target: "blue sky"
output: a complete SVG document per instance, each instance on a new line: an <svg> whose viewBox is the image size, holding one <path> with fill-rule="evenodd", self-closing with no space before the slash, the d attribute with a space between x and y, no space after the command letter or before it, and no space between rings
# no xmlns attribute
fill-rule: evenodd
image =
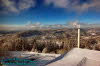
<svg viewBox="0 0 100 66"><path fill-rule="evenodd" d="M86 23L99 23L100 21L100 0L0 0L0 5L1 3L0 10L0 24L13 25L23 25L27 24L28 21L32 21L32 23L39 22L43 24L66 24L68 22L78 20L81 22Z"/></svg>

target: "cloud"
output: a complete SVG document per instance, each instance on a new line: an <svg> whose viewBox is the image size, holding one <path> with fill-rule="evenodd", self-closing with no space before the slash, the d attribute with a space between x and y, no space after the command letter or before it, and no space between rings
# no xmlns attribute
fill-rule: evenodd
<svg viewBox="0 0 100 66"><path fill-rule="evenodd" d="M79 20L74 21L68 22L68 28L79 28L77 27L84 28L89 28L100 27L100 24L98 22L97 24L93 23L89 24L87 21L87 23L83 22L79 22Z"/></svg>
<svg viewBox="0 0 100 66"><path fill-rule="evenodd" d="M1 13L5 13L9 12L7 13L11 12L15 13L19 13L24 10L31 8L29 7L34 7L35 5L35 1L33 0L17 0L19 2L16 2L16 0L1 0L1 2L0 0L1 4L0 2L2 10L0 10Z"/></svg>
<svg viewBox="0 0 100 66"><path fill-rule="evenodd" d="M100 11L100 6L99 8L100 4L100 0L92 0L88 3L89 2L84 2L84 3L80 5L79 4L75 4L71 7L74 9L76 9L77 12L81 13L85 11L92 11L90 10Z"/></svg>
<svg viewBox="0 0 100 66"><path fill-rule="evenodd" d="M87 0L84 2L80 2L83 0L45 0L46 5L54 4L53 5L53 6L59 8L57 7L61 8L61 7L66 9L69 10L76 11L77 13L81 13L85 11L93 10L100 11L100 0Z"/></svg>
<svg viewBox="0 0 100 66"><path fill-rule="evenodd" d="M19 10L17 9L14 1L6 0L1 0L2 4L3 8L4 6L4 11L7 10L7 11L16 12Z"/></svg>
<svg viewBox="0 0 100 66"><path fill-rule="evenodd" d="M20 30L18 29L22 30L20 29L24 28L24 26L14 25L0 25L0 30Z"/></svg>
<svg viewBox="0 0 100 66"><path fill-rule="evenodd" d="M35 6L35 2L32 0L20 0L20 2L18 4L20 10L22 10Z"/></svg>
<svg viewBox="0 0 100 66"><path fill-rule="evenodd" d="M64 8L68 5L68 1L66 0L45 0L45 4L49 5L52 4L55 6L53 7L60 7Z"/></svg>
<svg viewBox="0 0 100 66"><path fill-rule="evenodd" d="M37 23L31 24L33 23L29 21L27 24L20 25L16 25L12 24L13 25L5 24L1 24L0 27L0 31L3 30L30 30L37 29L41 28L42 24L39 22L35 22Z"/></svg>

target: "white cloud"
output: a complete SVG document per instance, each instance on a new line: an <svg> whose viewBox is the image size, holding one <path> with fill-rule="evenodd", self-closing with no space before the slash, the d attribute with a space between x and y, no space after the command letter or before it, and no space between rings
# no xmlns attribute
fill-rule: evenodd
<svg viewBox="0 0 100 66"><path fill-rule="evenodd" d="M29 23L25 25L26 24L21 25L17 25L11 24L13 25L5 24L0 25L0 30L28 30L39 29L37 28L41 27L42 24L39 22L37 22L33 24L31 22L27 22Z"/></svg>
<svg viewBox="0 0 100 66"><path fill-rule="evenodd" d="M20 2L18 4L20 10L22 10L35 6L35 2L32 0L20 0Z"/></svg>
<svg viewBox="0 0 100 66"><path fill-rule="evenodd" d="M0 12L3 12L1 13L5 12L9 12L18 13L22 11L23 10L29 9L30 7L34 7L35 5L35 1L33 0L18 0L18 3L15 2L15 0L1 0L1 7L3 8Z"/></svg>
<svg viewBox="0 0 100 66"><path fill-rule="evenodd" d="M0 30L18 30L24 28L24 26L22 25L0 25Z"/></svg>
<svg viewBox="0 0 100 66"><path fill-rule="evenodd" d="M66 0L45 0L45 3L48 5L52 4L56 7L60 7L65 8L68 4L69 2Z"/></svg>
<svg viewBox="0 0 100 66"><path fill-rule="evenodd" d="M80 0L45 0L46 5L54 4L52 5L55 7L60 7L61 9L61 7L66 9L69 10L75 11L79 13L81 13L85 11L92 10L90 9L100 11L100 0L90 0L90 2L89 3L85 2L81 3L83 4L79 4L80 2Z"/></svg>
<svg viewBox="0 0 100 66"><path fill-rule="evenodd" d="M100 4L100 0L91 0L91 3L84 3L81 5L74 4L72 7L74 10L75 8L77 12L81 13L85 11L87 11L91 10L89 11L93 10L100 11L100 6L99 8Z"/></svg>
<svg viewBox="0 0 100 66"><path fill-rule="evenodd" d="M5 10L13 12L18 12L18 9L17 9L14 1L6 0L1 0L2 2L2 4Z"/></svg>

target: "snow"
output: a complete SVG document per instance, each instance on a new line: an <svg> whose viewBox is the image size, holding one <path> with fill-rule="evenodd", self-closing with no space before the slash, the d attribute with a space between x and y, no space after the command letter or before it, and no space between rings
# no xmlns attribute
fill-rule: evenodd
<svg viewBox="0 0 100 66"><path fill-rule="evenodd" d="M34 63L36 63L36 65L24 65L27 66L43 66L52 60L53 60L59 56L61 55L59 54L52 54L40 53L34 52L20 51L9 51L7 52L11 55L10 56L14 57L27 59L31 59L35 58L35 61L38 61ZM5 66L25 66L23 65L2 65Z"/></svg>
<svg viewBox="0 0 100 66"><path fill-rule="evenodd" d="M54 60L52 60L54 61L46 65L47 66L77 66L84 57L98 61L100 64L99 60L100 62L100 51L91 50L85 49L75 48L70 51L71 52L66 53L58 58L57 58ZM93 63L91 61L88 62ZM94 65L90 65L88 66L92 66ZM96 65L96 62L95 63ZM100 66L100 65L99 64L99 66Z"/></svg>
<svg viewBox="0 0 100 66"><path fill-rule="evenodd" d="M95 60L87 58L85 58L76 66L100 66L100 61Z"/></svg>
<svg viewBox="0 0 100 66"><path fill-rule="evenodd" d="M41 53L27 52L21 52L21 54L31 54L31 57L34 57L34 55L38 55L41 57L35 60L39 62L36 63L38 64L33 66L99 66L100 66L100 51L91 50L78 48L75 48L73 49L67 53L63 54L64 55L54 54L47 54ZM20 54L20 52L17 52L17 54ZM33 65L26 65L28 66L32 66ZM12 66L10 65L5 65L8 66ZM19 65L14 65L17 66ZM22 64L21 66L23 66ZM16 55L16 52L15 53Z"/></svg>

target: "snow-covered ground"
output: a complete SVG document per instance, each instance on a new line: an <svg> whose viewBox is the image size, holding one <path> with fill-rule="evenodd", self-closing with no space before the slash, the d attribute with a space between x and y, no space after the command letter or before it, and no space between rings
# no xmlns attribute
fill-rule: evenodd
<svg viewBox="0 0 100 66"><path fill-rule="evenodd" d="M85 49L75 48L70 51L71 52L66 53L63 55L57 58L47 65L45 66L100 66L100 51L91 50ZM85 58L85 59L84 60L84 58Z"/></svg>
<svg viewBox="0 0 100 66"><path fill-rule="evenodd" d="M36 59L32 61L36 61L35 64L36 65L32 64L34 65L24 65L27 66L43 66L52 60L53 60L59 56L61 55L59 54L53 54L39 53L34 52L20 51L10 51L8 52L11 57L13 57L25 59ZM25 66L23 65L3 65L6 66Z"/></svg>
<svg viewBox="0 0 100 66"><path fill-rule="evenodd" d="M23 55L26 54L30 54L25 56L22 56L26 58L39 57L35 60L39 62L36 62L36 65L34 65L35 66L100 66L100 51L91 50L85 49L75 48L73 49L67 53L63 54L64 55L56 54L49 54L41 53L27 52L21 52L22 55L23 53ZM19 54L20 54L21 53L20 52L19 52L15 53L17 52L13 52L11 53ZM11 66L19 66L17 65L8 65ZM33 65L25 65L28 66L33 66ZM25 66L23 65L22 65L20 66Z"/></svg>

